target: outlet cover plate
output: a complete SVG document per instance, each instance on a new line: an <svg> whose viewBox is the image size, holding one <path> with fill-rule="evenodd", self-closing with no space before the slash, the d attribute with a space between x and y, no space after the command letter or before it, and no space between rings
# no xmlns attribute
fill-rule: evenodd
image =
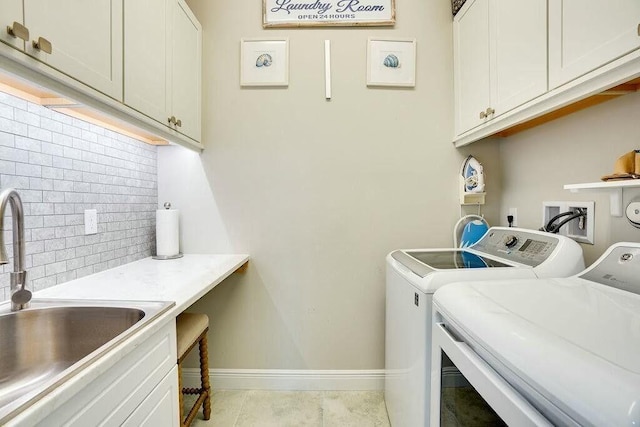
<svg viewBox="0 0 640 427"><path fill-rule="evenodd" d="M595 201L545 201L543 204L543 210L542 214L543 222L542 226L546 226L549 220L558 214L577 208L587 209L587 216L584 222L585 227L581 229L577 227L578 220L573 221L560 228L559 234L569 237L580 243L594 244Z"/></svg>

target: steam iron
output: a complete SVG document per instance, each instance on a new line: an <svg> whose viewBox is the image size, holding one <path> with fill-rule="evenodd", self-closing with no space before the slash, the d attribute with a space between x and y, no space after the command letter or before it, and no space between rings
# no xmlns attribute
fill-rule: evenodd
<svg viewBox="0 0 640 427"><path fill-rule="evenodd" d="M463 179L463 191L466 193L480 193L484 192L485 186L483 167L477 159L470 154L463 163L461 170L461 175Z"/></svg>

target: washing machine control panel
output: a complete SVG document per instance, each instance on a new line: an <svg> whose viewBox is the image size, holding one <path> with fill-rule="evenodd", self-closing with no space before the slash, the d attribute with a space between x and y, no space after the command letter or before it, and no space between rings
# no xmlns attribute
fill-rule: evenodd
<svg viewBox="0 0 640 427"><path fill-rule="evenodd" d="M482 239L472 246L473 249L491 255L534 267L542 263L553 253L559 242L558 238L550 234L535 233L520 229L506 228L491 228Z"/></svg>
<svg viewBox="0 0 640 427"><path fill-rule="evenodd" d="M580 275L580 278L634 293L640 295L640 244L627 242L613 245L605 253L595 264Z"/></svg>

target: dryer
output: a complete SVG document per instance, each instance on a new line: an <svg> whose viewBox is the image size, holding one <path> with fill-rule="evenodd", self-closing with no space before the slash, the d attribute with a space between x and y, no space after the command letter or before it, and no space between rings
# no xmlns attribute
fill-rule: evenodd
<svg viewBox="0 0 640 427"><path fill-rule="evenodd" d="M596 263L582 273L568 278L503 280L456 283L437 291L434 298L433 350L431 425L445 425L452 419L462 422L467 413L485 420L487 425L584 426L640 426L640 243L619 243L610 247Z"/></svg>
<svg viewBox="0 0 640 427"><path fill-rule="evenodd" d="M584 269L582 249L576 242L566 237L537 231L515 228L493 227L475 244L466 248L395 250L386 256L385 400L392 427L419 427L429 425L432 312L432 296L436 290L449 283L472 280L507 279L570 276Z"/></svg>

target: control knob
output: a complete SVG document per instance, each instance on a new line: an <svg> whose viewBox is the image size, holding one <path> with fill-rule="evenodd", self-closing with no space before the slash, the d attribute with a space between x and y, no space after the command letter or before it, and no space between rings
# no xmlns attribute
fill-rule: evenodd
<svg viewBox="0 0 640 427"><path fill-rule="evenodd" d="M512 235L507 235L504 239L504 243L506 247L510 249L516 246L518 242L518 238L516 236Z"/></svg>

